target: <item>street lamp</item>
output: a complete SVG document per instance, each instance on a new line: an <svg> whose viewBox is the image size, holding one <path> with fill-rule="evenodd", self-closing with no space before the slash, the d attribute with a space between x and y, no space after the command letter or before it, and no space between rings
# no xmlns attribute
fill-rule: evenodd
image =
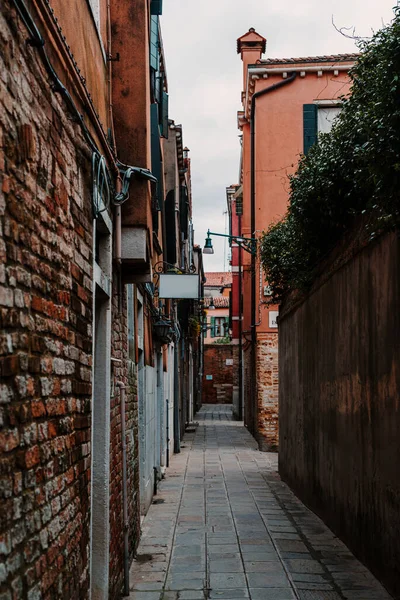
<svg viewBox="0 0 400 600"><path fill-rule="evenodd" d="M247 238L240 236L235 236L208 231L203 250L203 254L213 254L214 250L212 244L211 235L228 238L231 241L237 243L239 247L253 255L257 255L257 239L253 238Z"/></svg>
<svg viewBox="0 0 400 600"><path fill-rule="evenodd" d="M212 245L212 241L209 234L209 231L208 231L206 240L205 241L204 249L203 250L203 254L214 254L214 250Z"/></svg>

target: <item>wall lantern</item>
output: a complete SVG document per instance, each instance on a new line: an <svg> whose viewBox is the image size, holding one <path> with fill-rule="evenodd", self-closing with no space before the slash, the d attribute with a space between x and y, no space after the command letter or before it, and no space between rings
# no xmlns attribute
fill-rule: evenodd
<svg viewBox="0 0 400 600"><path fill-rule="evenodd" d="M154 332L156 337L160 342L164 344L168 343L172 341L174 332L171 325L170 321L165 319L159 318L153 325Z"/></svg>

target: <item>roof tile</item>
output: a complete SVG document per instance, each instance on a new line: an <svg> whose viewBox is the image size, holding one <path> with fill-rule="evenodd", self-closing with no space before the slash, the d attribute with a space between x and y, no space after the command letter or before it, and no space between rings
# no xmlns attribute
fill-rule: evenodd
<svg viewBox="0 0 400 600"><path fill-rule="evenodd" d="M205 275L206 278L205 287L222 286L232 285L232 272L206 272Z"/></svg>
<svg viewBox="0 0 400 600"><path fill-rule="evenodd" d="M327 55L307 57L285 58L271 58L263 59L259 61L260 64L277 65L289 64L308 63L339 62L354 62L359 58L360 54L356 53L351 54L347 54Z"/></svg>

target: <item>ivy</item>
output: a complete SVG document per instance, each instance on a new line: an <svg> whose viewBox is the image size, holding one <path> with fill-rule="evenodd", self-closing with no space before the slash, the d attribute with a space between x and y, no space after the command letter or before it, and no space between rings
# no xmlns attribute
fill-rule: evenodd
<svg viewBox="0 0 400 600"><path fill-rule="evenodd" d="M366 214L371 215L369 235L373 239L380 231L398 226L400 221L399 199L400 187L400 7L394 9L394 19L392 23L375 34L370 40L358 42L361 55L349 74L352 82L350 98L343 98L343 108L329 134L319 135L317 143L300 159L296 173L290 179L289 211L283 220L270 226L261 239L261 258L268 282L273 292L272 302L280 301L285 293L292 289L305 289L312 282L317 265L353 225L356 218Z"/></svg>

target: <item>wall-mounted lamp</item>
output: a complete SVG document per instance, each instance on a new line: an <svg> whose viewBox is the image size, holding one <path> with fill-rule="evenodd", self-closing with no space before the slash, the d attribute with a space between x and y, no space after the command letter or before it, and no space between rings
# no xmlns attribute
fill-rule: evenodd
<svg viewBox="0 0 400 600"><path fill-rule="evenodd" d="M236 243L240 247L247 252L253 255L257 255L257 239L253 238L246 238L242 236L234 236L230 235L211 232L208 230L203 250L203 254L213 254L214 250L212 244L211 235L228 238L232 242Z"/></svg>

